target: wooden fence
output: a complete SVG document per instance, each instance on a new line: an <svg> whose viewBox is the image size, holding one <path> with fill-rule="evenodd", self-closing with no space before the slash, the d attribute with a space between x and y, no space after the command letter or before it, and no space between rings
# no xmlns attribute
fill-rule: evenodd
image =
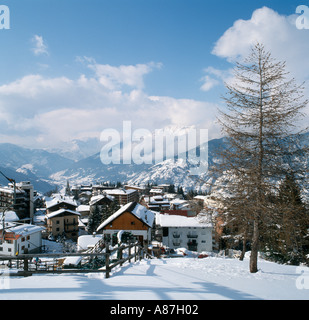
<svg viewBox="0 0 309 320"><path fill-rule="evenodd" d="M23 254L16 256L0 256L0 260L7 261L8 268L16 268L20 270L16 275L29 276L33 274L46 273L82 273L101 272L105 273L105 277L109 279L112 269L119 265L121 266L126 262L141 260L149 253L138 243L131 243L131 244L119 246L110 250L108 244L105 245L105 252L87 253L67 253L27 254ZM64 265L64 260L69 257L80 257L82 262L84 260L84 268L82 265L74 268ZM94 268L94 262L98 260L101 261L101 266ZM125 250L129 251L125 256L124 253ZM116 258L114 257L116 253Z"/></svg>

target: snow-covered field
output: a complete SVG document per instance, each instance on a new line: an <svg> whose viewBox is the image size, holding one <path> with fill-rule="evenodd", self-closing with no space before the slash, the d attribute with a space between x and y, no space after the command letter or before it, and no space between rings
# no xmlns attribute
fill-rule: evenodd
<svg viewBox="0 0 309 320"><path fill-rule="evenodd" d="M220 257L209 257L201 259L185 257L181 258L151 259L125 265L121 268L115 269L110 278L105 280L104 274L91 273L85 274L39 275L23 278L14 277L6 280L0 291L0 299L51 299L62 300L66 299L77 300L83 299L88 300L100 299L105 300L186 300L227 299L237 300L250 299L309 299L309 268L281 265L261 260L259 262L259 272L251 275L248 270L249 259L242 261L235 259Z"/></svg>

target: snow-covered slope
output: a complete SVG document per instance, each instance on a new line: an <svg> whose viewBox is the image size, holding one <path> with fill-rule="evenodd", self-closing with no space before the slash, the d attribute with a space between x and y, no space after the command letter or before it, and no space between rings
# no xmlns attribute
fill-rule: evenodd
<svg viewBox="0 0 309 320"><path fill-rule="evenodd" d="M104 273L49 275L35 275L23 278L11 278L5 283L7 287L0 291L0 299L7 300L32 300L36 299L45 300L113 300L115 306L124 304L119 300L136 300L136 303L130 302L130 306L144 306L142 300L154 300L154 306L162 302L169 305L163 300L174 300L173 305L182 299L180 305L199 305L198 314L203 318L209 311L209 304L205 304L204 300L309 300L309 268L281 265L263 260L259 261L259 271L254 274L249 273L249 259L242 260L214 257L202 259L184 257L180 258L141 260L140 262L124 264L122 268L118 267L114 269L109 279L104 279ZM144 318L153 314L154 308L151 312L144 310ZM105 314L110 315L110 305L104 309Z"/></svg>

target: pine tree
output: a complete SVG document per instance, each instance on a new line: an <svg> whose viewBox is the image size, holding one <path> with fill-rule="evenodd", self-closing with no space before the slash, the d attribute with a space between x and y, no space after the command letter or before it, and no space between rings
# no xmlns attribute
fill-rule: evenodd
<svg viewBox="0 0 309 320"><path fill-rule="evenodd" d="M309 214L302 200L300 187L295 180L294 173L288 173L280 185L278 197L275 199L276 203L276 209L272 217L271 231L265 236L263 241L267 255L276 261L284 263L297 264L306 262L306 256L309 252L307 245L308 240L306 238L309 225Z"/></svg>
<svg viewBox="0 0 309 320"><path fill-rule="evenodd" d="M93 205L95 206L91 206L91 209L88 221L87 229L90 234L91 234L96 231L97 228L100 224L102 220L102 213L101 213L98 205Z"/></svg>
<svg viewBox="0 0 309 320"><path fill-rule="evenodd" d="M295 179L302 177L303 170L301 162L297 160L302 152L308 152L297 143L301 133L297 131L297 120L301 119L303 115L301 111L308 104L302 94L303 86L295 83L294 79L288 80L284 62L276 62L260 43L252 47L252 52L243 63L237 63L234 72L235 77L232 84L226 84L227 93L224 99L227 108L227 112L220 111L219 122L222 128L223 133L227 136L229 148L223 150L221 156L223 161L219 167L220 172L226 175L228 182L222 186L229 196L222 200L227 212L227 220L242 227L241 234L249 230L251 246L250 272L258 272L257 261L260 240L266 228L262 227L270 224L275 205L270 199L279 182L283 179L288 171L292 170L295 174Z"/></svg>

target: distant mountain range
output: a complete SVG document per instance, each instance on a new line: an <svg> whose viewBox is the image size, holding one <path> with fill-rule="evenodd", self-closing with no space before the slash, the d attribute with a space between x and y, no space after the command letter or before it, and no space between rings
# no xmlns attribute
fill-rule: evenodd
<svg viewBox="0 0 309 320"><path fill-rule="evenodd" d="M76 161L64 157L56 153L46 151L37 149L33 150L17 146L12 144L5 143L0 145L0 170L5 173L8 177L13 178L17 181L29 181L34 185L37 190L44 192L54 189L56 185L63 186L69 181L71 185L97 183L108 181L113 182L125 182L133 184L162 183L172 183L176 185L181 185L185 188L191 188L197 185L203 185L203 183L195 178L190 176L190 165L185 161L177 161L167 160L153 165L149 164L142 164L138 165L133 163L129 165L119 164L104 165L101 161L99 152L89 157ZM208 145L209 153L209 162L213 162L213 151L220 145L224 144L223 139L210 140ZM1 176L0 183L6 185L7 181ZM204 179L209 177L203 176Z"/></svg>
<svg viewBox="0 0 309 320"><path fill-rule="evenodd" d="M156 164L143 164L139 165L133 163L129 165L119 164L104 165L101 161L99 152L79 160L72 160L81 156L81 150L77 147L77 155L70 153L70 159L56 153L43 150L33 150L6 143L0 144L0 170L10 178L20 181L30 181L38 191L45 192L53 189L57 186L65 186L68 180L71 186L77 184L91 184L109 181L115 183L119 181L134 184L144 185L148 183L170 183L181 186L185 189L189 189L193 188L202 191L210 191L214 177L209 176L207 172L198 176L192 176L190 172L190 166L187 161L181 159L175 160L169 159ZM225 148L227 143L225 138L210 140L207 144L199 146L202 148L208 147L208 161L210 165L218 161L215 155L215 151L219 148ZM7 185L7 181L4 177L0 176L0 184ZM305 134L306 144L309 144L309 134ZM93 143L89 150L84 150L84 152L91 152L90 149L95 147Z"/></svg>
<svg viewBox="0 0 309 320"><path fill-rule="evenodd" d="M22 181L30 181L38 191L45 192L55 188L55 183L49 178L51 174L59 171L64 170L74 164L74 161L63 157L57 154L48 152L43 150L33 150L6 143L0 144L0 170L8 177L16 180L17 182ZM1 185L7 185L8 181L1 175L0 180Z"/></svg>

